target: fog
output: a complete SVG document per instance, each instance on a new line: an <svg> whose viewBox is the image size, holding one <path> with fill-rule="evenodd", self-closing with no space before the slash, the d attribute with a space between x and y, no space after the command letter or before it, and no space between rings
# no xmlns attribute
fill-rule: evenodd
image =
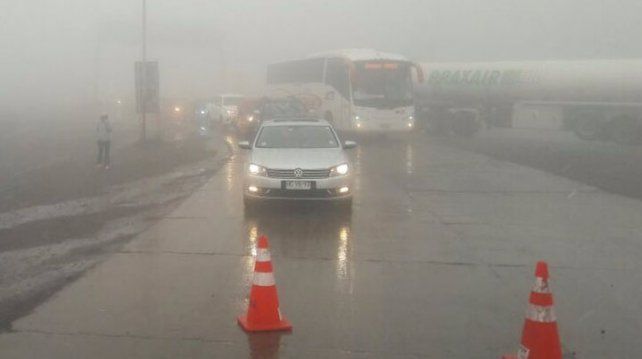
<svg viewBox="0 0 642 359"><path fill-rule="evenodd" d="M162 96L188 98L208 96L221 92L254 93L260 91L267 63L334 48L367 47L403 54L416 61L448 61L607 58L638 57L642 55L642 45L635 36L642 32L642 24L639 20L642 4L637 1L532 0L517 2L508 0L352 1L278 1L248 0L242 1L148 0L148 58L160 62ZM141 10L140 1L124 0L55 0L37 1L3 0L0 4L0 104L2 112L20 115L30 111L56 111L133 96L133 64L140 56L141 28L140 22Z"/></svg>
<svg viewBox="0 0 642 359"><path fill-rule="evenodd" d="M642 358L642 59L642 0L0 0L0 358L349 358ZM148 60L158 63L160 96L154 79L135 82L135 64L141 60L144 41ZM333 49L377 49L385 54ZM138 114L137 97L148 105ZM141 25L146 2L146 37Z"/></svg>

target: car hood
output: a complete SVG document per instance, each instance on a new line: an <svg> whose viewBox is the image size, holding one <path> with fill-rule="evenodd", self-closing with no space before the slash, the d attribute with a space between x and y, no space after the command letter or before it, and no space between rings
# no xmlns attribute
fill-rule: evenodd
<svg viewBox="0 0 642 359"><path fill-rule="evenodd" d="M294 169L298 168L305 169L324 169L348 162L347 158L342 149L298 149L276 149L254 148L250 157L250 162L267 168L278 169Z"/></svg>

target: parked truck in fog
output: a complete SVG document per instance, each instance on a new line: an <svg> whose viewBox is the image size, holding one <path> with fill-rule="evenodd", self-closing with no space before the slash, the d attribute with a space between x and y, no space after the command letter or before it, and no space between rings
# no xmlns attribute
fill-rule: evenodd
<svg viewBox="0 0 642 359"><path fill-rule="evenodd" d="M428 119L431 129L438 131L451 131L458 134L471 135L483 127L501 126L510 127L525 111L535 118L544 113L558 118L562 127L574 131L581 139L606 139L628 144L639 142L642 132L642 60L628 59L621 60L544 61L522 62L454 63L422 63L421 67L426 75L426 81L416 86L415 93L417 105Z"/></svg>

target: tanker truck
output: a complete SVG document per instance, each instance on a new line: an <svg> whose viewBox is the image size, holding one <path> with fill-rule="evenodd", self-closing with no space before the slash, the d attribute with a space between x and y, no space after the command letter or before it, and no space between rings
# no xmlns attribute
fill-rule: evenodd
<svg viewBox="0 0 642 359"><path fill-rule="evenodd" d="M416 103L420 113L427 117L430 128L436 131L450 131L457 134L472 135L481 128L498 126L511 127L516 119L528 112L534 118L544 113L559 119L560 127L574 131L580 138L588 140L603 139L629 144L639 142L642 134L642 59L618 60L544 61L468 63L422 63L421 67L427 80L415 86Z"/></svg>

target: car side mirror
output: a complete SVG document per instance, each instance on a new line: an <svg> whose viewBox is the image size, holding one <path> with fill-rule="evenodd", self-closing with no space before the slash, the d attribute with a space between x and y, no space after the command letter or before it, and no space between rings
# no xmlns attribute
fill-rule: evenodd
<svg viewBox="0 0 642 359"><path fill-rule="evenodd" d="M353 141L345 141L343 147L345 149L352 149L356 147L357 147L357 143Z"/></svg>
<svg viewBox="0 0 642 359"><path fill-rule="evenodd" d="M239 141L238 143L238 147L242 149L250 150L251 148L251 146L249 142L247 141Z"/></svg>

